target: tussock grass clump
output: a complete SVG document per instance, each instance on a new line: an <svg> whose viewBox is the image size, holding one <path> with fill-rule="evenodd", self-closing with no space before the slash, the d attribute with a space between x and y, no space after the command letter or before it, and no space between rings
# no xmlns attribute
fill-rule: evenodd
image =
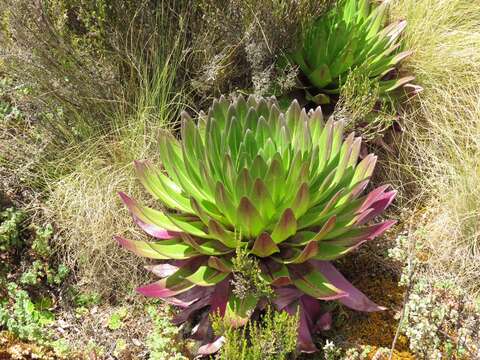
<svg viewBox="0 0 480 360"><path fill-rule="evenodd" d="M45 1L40 4L22 1L16 5L9 0L0 6L5 23L2 42L5 46L4 58L8 75L23 85L27 84L29 97L21 101L40 104L34 118L30 119L27 111L24 119L8 119L8 126L0 130L0 173L0 190L20 181L40 197L45 199L53 221L59 226L60 234L54 240L59 256L76 271L77 282L105 295L115 293L126 294L141 282L142 270L139 262L119 250L111 236L130 227L131 220L118 205L117 191L130 187L133 182L131 163L134 159L157 158L159 133L172 127L186 101L181 68L185 58L185 33L181 31L186 14L184 4L137 2L126 2L121 6L112 6L108 0L97 2L87 0L74 7L69 1ZM25 11L13 12L14 4ZM88 31L77 31L87 25Z"/></svg>
<svg viewBox="0 0 480 360"><path fill-rule="evenodd" d="M104 294L115 293L128 293L144 280L140 261L118 249L118 245L112 239L113 234L133 231L140 238L140 234L131 224L131 218L119 204L118 191L126 189L133 190L137 181L133 171L132 160L147 158L158 159L158 141L161 133L175 125L173 120L184 105L184 96L182 90L174 94L176 70L175 63L178 59L176 51L161 62L157 57L156 70L152 75L143 69L142 85L130 114L127 109L120 109L111 121L115 124L115 130L109 135L90 142L85 142L80 146L68 149L66 158L58 162L62 164L70 164L70 170L51 182L47 182L48 204L55 221L63 231L57 242L66 263L76 269L76 277L89 288Z"/></svg>
<svg viewBox="0 0 480 360"><path fill-rule="evenodd" d="M475 75L480 71L480 54L478 50L480 45L480 34L478 30L480 21L479 7L478 2L465 0L392 0L391 5L391 16L400 19L406 19L408 24L403 35L404 47L413 50L414 54L405 60L404 67L410 72L415 74L416 80L425 90L422 96L424 100L428 99L428 104L433 106L442 104L441 94L447 94L451 97L462 98L461 94L469 88L474 88L480 81Z"/></svg>
<svg viewBox="0 0 480 360"><path fill-rule="evenodd" d="M176 45L185 15L186 2L162 1L157 2L128 0L121 3L109 0L72 2L65 0L44 0L36 2L7 0L0 4L0 42L2 49L0 57L9 75L30 86L32 98L51 113L37 123L54 135L54 141L62 146L69 145L107 134L113 130L112 116L122 107L135 101L140 87L144 86L144 67L154 68L156 64L155 58L167 55Z"/></svg>
<svg viewBox="0 0 480 360"><path fill-rule="evenodd" d="M399 155L389 159L389 179L396 178L398 185L403 187L403 204L424 208L426 236L421 240L427 247L432 270L439 274L453 271L464 286L478 290L478 283L474 279L480 268L477 260L480 253L480 196L478 192L480 185L480 161L478 157L480 149L480 36L480 15L478 2L462 0L398 0L392 2L392 16L408 20L405 36L405 46L413 50L414 54L404 64L416 77L416 82L425 89L407 105L402 116L405 131L398 141ZM419 199L422 205L418 206Z"/></svg>
<svg viewBox="0 0 480 360"><path fill-rule="evenodd" d="M47 204L52 212L53 218L60 228L61 232L56 244L59 249L63 261L71 268L76 270L75 274L80 285L98 292L104 295L111 295L111 292L127 293L144 280L141 267L142 261L124 252L119 251L116 244L112 239L112 234L118 231L122 232L127 229L137 236L142 236L132 224L130 216L124 211L118 200L117 191L125 187L134 191L136 186L132 176L130 166L122 167L109 164L95 158L95 154L91 154L89 159L79 164L77 171L52 184L51 194Z"/></svg>
<svg viewBox="0 0 480 360"><path fill-rule="evenodd" d="M438 104L438 109L420 99L421 106L428 106L432 114L424 118L413 117L419 121L424 120L423 124L418 122L412 125L412 117L407 122L407 129L413 137L406 139L403 149L413 165L412 172L416 186L426 210L424 227L425 235L419 240L426 245L433 271L439 274L453 272L458 274L458 281L479 291L475 277L479 270L478 257L480 253L480 185L480 160L478 156L480 149L480 91L464 92L462 99L445 99L444 105Z"/></svg>

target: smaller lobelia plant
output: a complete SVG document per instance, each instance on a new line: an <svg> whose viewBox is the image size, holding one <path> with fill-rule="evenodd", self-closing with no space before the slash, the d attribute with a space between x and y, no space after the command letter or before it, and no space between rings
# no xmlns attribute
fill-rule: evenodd
<svg viewBox="0 0 480 360"><path fill-rule="evenodd" d="M328 13L318 19L304 30L301 36L299 48L292 52L289 56L289 60L298 66L307 80L305 85L308 99L318 103L330 103L330 94L338 94L346 81L350 72L355 69L359 69L370 78L379 80L379 89L381 95L388 93L412 81L415 77L409 76L395 79L395 67L402 60L412 53L408 51L398 52L401 45L399 38L406 26L406 21L398 21L384 27L386 20L387 1L383 1L379 6L372 5L370 0L341 0Z"/></svg>
<svg viewBox="0 0 480 360"><path fill-rule="evenodd" d="M163 261L147 268L162 279L137 290L147 296L160 298L183 309L173 320L177 325L193 318L199 321L191 337L204 341L198 352L204 354L215 352L222 344L223 338L212 334L209 314L220 315L235 328L246 324L251 316L271 302L277 310L299 315L298 349L310 353L317 350L312 339L312 332L328 327L330 315L323 310L323 303L328 300L337 300L351 308L362 311L376 311L382 309L349 283L329 262L342 256L381 234L393 225L394 220L370 224L394 199L395 191L387 191L388 185L382 186L362 196L374 169L376 157L370 154L358 163L361 139L352 134L343 139L343 122L330 119L325 123L320 107L308 113L294 100L286 113L281 113L275 99L239 98L232 102L222 98L215 100L207 115L201 113L196 124L186 112L182 114L181 142L169 133L161 137L160 153L163 167L157 167L146 161L135 162L138 176L145 188L164 206L163 211L144 206L123 193L119 194L138 225L159 241L152 242L131 240L116 236L120 245L141 256Z"/></svg>

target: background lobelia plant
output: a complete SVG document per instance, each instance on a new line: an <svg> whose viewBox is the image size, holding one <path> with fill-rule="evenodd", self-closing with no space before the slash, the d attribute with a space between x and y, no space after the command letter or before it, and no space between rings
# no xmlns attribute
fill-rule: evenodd
<svg viewBox="0 0 480 360"><path fill-rule="evenodd" d="M362 140L352 134L343 139L343 122L330 119L325 124L320 107L307 113L295 100L284 114L280 112L275 99L245 99L241 96L231 103L223 97L214 102L208 114L200 113L197 124L184 112L182 116L181 142L169 133L162 136L160 143L161 168L143 160L135 163L138 176L145 188L165 207L162 211L141 205L123 193L119 194L138 225L159 241L151 242L128 240L117 235L116 240L124 247L141 256L163 261L148 268L162 279L137 290L147 296L161 298L184 309L173 320L177 325L195 317L199 321L191 336L204 342L198 353L207 354L218 350L223 340L221 336L214 336L211 330L209 314L219 314L235 327L245 325L253 313L260 311L270 299L277 310L299 315L298 349L310 353L317 350L312 340L312 332L329 327L330 315L322 310L323 300L337 300L351 308L362 311L375 311L381 309L347 281L329 261L334 260L381 234L393 225L394 221L370 224L393 200L396 191L388 191L388 184L362 196L375 166L376 158L372 153L357 163ZM238 264L251 259L251 266L258 266L258 276L271 291L235 291Z"/></svg>
<svg viewBox="0 0 480 360"><path fill-rule="evenodd" d="M358 68L370 78L379 80L380 95L394 90L412 81L415 77L409 76L397 78L395 66L402 60L410 55L410 51L399 52L401 45L399 38L406 26L406 21L398 21L384 27L386 20L387 0L378 5L372 5L370 0L341 0L339 4L304 30L301 36L300 47L290 54L289 60L298 66L306 79L307 98L318 103L329 103L329 94L338 94L351 71Z"/></svg>

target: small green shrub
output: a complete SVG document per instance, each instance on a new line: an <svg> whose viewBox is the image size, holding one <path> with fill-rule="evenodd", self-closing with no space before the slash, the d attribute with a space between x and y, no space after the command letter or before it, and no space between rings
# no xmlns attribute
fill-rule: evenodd
<svg viewBox="0 0 480 360"><path fill-rule="evenodd" d="M292 316L285 312L277 312L268 307L260 322L249 321L243 328L239 329L234 328L217 315L213 316L212 326L215 334L224 337L224 344L216 358L220 360L255 360L259 359L272 360L280 360L287 359L289 354L295 351L296 345L298 322L298 316Z"/></svg>
<svg viewBox="0 0 480 360"><path fill-rule="evenodd" d="M27 291L21 289L17 284L11 282L6 284L7 294L6 298L0 301L0 326L11 332L15 335L22 339L35 342L39 344L47 344L49 340L50 335L46 326L50 324L54 321L54 314L45 308L49 301L42 301L34 302Z"/></svg>
<svg viewBox="0 0 480 360"><path fill-rule="evenodd" d="M416 354L422 357L434 356L438 358L445 356L449 358L468 358L478 352L478 345L480 341L480 310L470 298L452 282L448 283L433 283L424 277L416 280L406 306L406 314L402 328L403 333L409 338L410 349Z"/></svg>
<svg viewBox="0 0 480 360"><path fill-rule="evenodd" d="M70 290L73 292L73 299L75 306L80 307L92 307L92 306L100 304L101 300L101 296L100 294L96 292L84 291L76 291L73 289Z"/></svg>
<svg viewBox="0 0 480 360"><path fill-rule="evenodd" d="M14 101L12 101L11 92L13 82L10 78L0 75L0 123L3 126L7 126L11 123L15 123L22 118L22 112ZM22 88L15 88L15 92L22 93ZM0 74L2 73L1 59L0 61Z"/></svg>
<svg viewBox="0 0 480 360"><path fill-rule="evenodd" d="M342 343L338 344L331 340L326 339L322 348L323 356L323 360L364 360L371 359L370 353L372 352L373 348L368 345L359 345L353 347L349 347ZM387 359L390 353L389 349L381 347L377 349L373 358L383 359Z"/></svg>
<svg viewBox="0 0 480 360"><path fill-rule="evenodd" d="M370 78L363 70L357 68L350 71L343 86L341 87L338 101L335 105L334 114L335 118L344 120L346 124L346 129L355 130L361 133L364 140L370 141L383 135L392 125L396 118L395 103L390 99L384 98L380 98L379 80Z"/></svg>
<svg viewBox="0 0 480 360"><path fill-rule="evenodd" d="M14 247L21 245L21 232L22 230L21 225L25 218L25 214L23 211L12 208L8 208L0 213L0 251L7 251Z"/></svg>
<svg viewBox="0 0 480 360"><path fill-rule="evenodd" d="M35 260L22 274L19 280L20 284L25 285L29 285L33 286L42 284L45 279L46 284L53 285L60 285L70 273L70 269L66 266L64 264L60 264L56 270L51 268L51 266L48 262L40 260Z"/></svg>
<svg viewBox="0 0 480 360"><path fill-rule="evenodd" d="M248 256L248 251L239 247L236 252L236 256L232 258L232 274L233 272L232 284L233 288L232 292L240 299L245 299L249 296L252 295L257 298L272 298L274 294L270 286L269 282L262 278L259 263L254 257Z"/></svg>
<svg viewBox="0 0 480 360"><path fill-rule="evenodd" d="M114 314L111 314L108 320L108 324L107 325L110 330L116 330L120 329L123 325L123 320L127 317L128 313L126 308L122 308L112 313Z"/></svg>
<svg viewBox="0 0 480 360"><path fill-rule="evenodd" d="M149 351L149 359L154 360L162 360L166 359L177 360L187 360L186 356L183 356L179 348L180 340L178 327L173 325L166 313L159 312L158 307L152 305L147 307L147 311L153 321L153 331L147 336L146 344Z"/></svg>
<svg viewBox="0 0 480 360"><path fill-rule="evenodd" d="M53 235L53 228L51 224L47 224L46 226L42 227L37 227L35 233L35 237L32 244L31 249L36 255L40 257L47 258L52 255L52 250L49 243Z"/></svg>
<svg viewBox="0 0 480 360"><path fill-rule="evenodd" d="M401 283L409 288L408 296L400 328L409 340L409 345L412 352L422 358L449 358L462 359L470 358L479 351L478 346L480 342L480 309L473 295L460 288L451 274L435 274L426 262L420 260L417 255L421 252L426 250L421 243L413 240L421 234L423 229L419 228L415 233L398 236L396 245L389 253L391 257L403 264Z"/></svg>
<svg viewBox="0 0 480 360"><path fill-rule="evenodd" d="M22 223L25 216L24 211L8 209L1 213L5 220L1 225L2 235L10 247L15 246L22 246L22 251L13 252L2 258L2 265L5 265L0 274L0 330L5 330L22 340L32 342L36 344L55 348L61 344L54 341L54 335L49 326L55 321L54 312L56 295L58 291L57 287L61 284L68 275L70 271L64 264L60 264L55 268L52 254L49 248L48 242L53 232L51 226L41 226L31 225L24 228ZM37 229L34 233L29 229ZM34 240L29 236L34 235Z"/></svg>

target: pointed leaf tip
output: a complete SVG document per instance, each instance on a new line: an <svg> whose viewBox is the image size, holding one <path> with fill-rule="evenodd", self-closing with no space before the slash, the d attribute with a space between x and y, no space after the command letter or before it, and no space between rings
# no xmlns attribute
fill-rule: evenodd
<svg viewBox="0 0 480 360"><path fill-rule="evenodd" d="M124 238L118 235L114 235L113 238L118 244L119 245L123 247L127 247L128 243L128 241Z"/></svg>
<svg viewBox="0 0 480 360"><path fill-rule="evenodd" d="M271 255L280 251L280 250L276 244L272 239L268 233L262 233L256 240L251 251L251 253L257 256L262 257L267 257Z"/></svg>
<svg viewBox="0 0 480 360"><path fill-rule="evenodd" d="M281 217L277 223L271 235L273 241L277 244L285 240L291 236L294 235L297 229L297 222L293 211L290 207L283 212Z"/></svg>

